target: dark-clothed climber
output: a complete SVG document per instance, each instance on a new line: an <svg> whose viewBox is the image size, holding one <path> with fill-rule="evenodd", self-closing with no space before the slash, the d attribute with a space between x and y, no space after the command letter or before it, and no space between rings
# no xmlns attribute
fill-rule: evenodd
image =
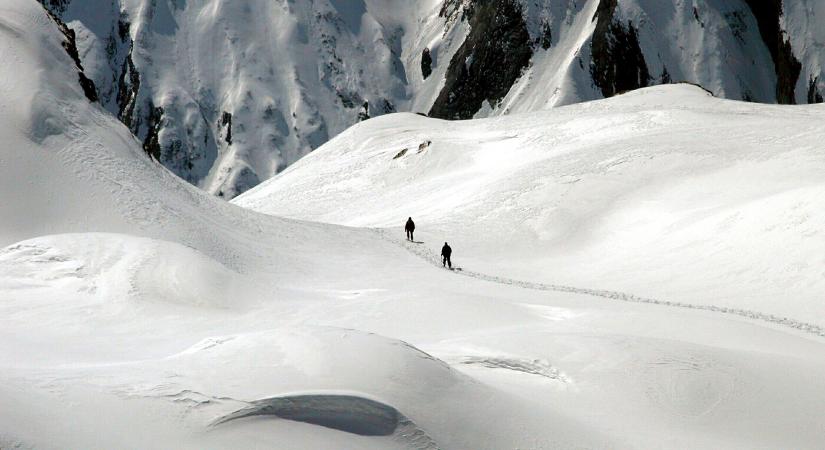
<svg viewBox="0 0 825 450"><path fill-rule="evenodd" d="M449 246L447 242L445 242L444 247L443 245L441 253L442 259L442 265L447 267L452 268L451 259L452 248Z"/></svg>
<svg viewBox="0 0 825 450"><path fill-rule="evenodd" d="M413 235L415 228L415 224L413 221L411 217L409 217L405 225L405 228L407 239L411 241L414 241Z"/></svg>

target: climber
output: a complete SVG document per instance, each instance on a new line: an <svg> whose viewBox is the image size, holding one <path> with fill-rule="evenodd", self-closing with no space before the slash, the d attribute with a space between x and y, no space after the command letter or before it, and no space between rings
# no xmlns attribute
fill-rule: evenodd
<svg viewBox="0 0 825 450"><path fill-rule="evenodd" d="M412 219L413 218L409 217L405 225L405 228L407 239L414 242L413 233L415 229L415 224Z"/></svg>
<svg viewBox="0 0 825 450"><path fill-rule="evenodd" d="M451 258L452 249L451 248L446 241L444 245L442 248L441 254L442 258L442 264L443 266L447 266L451 269L452 269Z"/></svg>

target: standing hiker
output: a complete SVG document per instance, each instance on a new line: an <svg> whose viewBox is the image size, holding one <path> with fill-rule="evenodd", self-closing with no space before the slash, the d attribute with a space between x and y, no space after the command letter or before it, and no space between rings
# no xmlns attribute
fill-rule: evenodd
<svg viewBox="0 0 825 450"><path fill-rule="evenodd" d="M444 266L448 266L451 270L452 268L451 259L450 259L452 251L451 247L449 246L447 242L445 242L444 247L443 245L441 253L442 259L442 265Z"/></svg>
<svg viewBox="0 0 825 450"><path fill-rule="evenodd" d="M415 225L411 217L409 217L405 225L405 228L407 239L414 242L413 233L415 229Z"/></svg>

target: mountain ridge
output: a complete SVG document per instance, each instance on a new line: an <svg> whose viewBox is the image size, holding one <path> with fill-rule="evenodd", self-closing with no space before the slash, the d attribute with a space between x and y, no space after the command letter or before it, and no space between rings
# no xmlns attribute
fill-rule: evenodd
<svg viewBox="0 0 825 450"><path fill-rule="evenodd" d="M817 13L825 14L825 6L804 2L738 0L719 4L702 1L598 0L560 2L516 0L432 0L411 3L393 0L253 2L116 0L38 0L74 32L83 75L93 81L101 104L116 116L143 142L144 150L177 175L215 195L230 199L277 173L358 121L397 111L426 113L437 118L464 119L540 110L600 98L643 87L680 81L698 84L722 98L784 104L821 102L825 83L818 45L825 43L825 34L814 25Z"/></svg>

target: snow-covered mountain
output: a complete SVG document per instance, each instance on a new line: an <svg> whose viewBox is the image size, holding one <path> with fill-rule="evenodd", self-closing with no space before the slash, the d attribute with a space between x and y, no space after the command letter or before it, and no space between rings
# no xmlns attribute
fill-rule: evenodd
<svg viewBox="0 0 825 450"><path fill-rule="evenodd" d="M0 276L0 448L319 449L818 448L824 440L825 368L821 302L812 301L822 288L823 169L821 106L769 107L713 99L697 88L667 86L544 112L457 123L400 113L366 121L237 201L262 210L340 222L393 226L377 230L278 218L222 201L186 183L148 157L128 127L93 99L71 32L58 26L34 0L0 1ZM444 270L431 250L449 238L457 270ZM417 242L405 242L401 226L410 213L418 220Z"/></svg>
<svg viewBox="0 0 825 450"><path fill-rule="evenodd" d="M133 131L147 152L184 179L216 195L231 198L265 180L358 121L391 112L418 112L441 118L485 117L537 110L611 96L622 91L674 81L695 82L720 97L770 103L811 103L821 101L825 83L821 51L825 36L817 18L825 13L825 5L818 1L594 0L251 0L39 0L74 31L84 73L95 83L99 101Z"/></svg>

